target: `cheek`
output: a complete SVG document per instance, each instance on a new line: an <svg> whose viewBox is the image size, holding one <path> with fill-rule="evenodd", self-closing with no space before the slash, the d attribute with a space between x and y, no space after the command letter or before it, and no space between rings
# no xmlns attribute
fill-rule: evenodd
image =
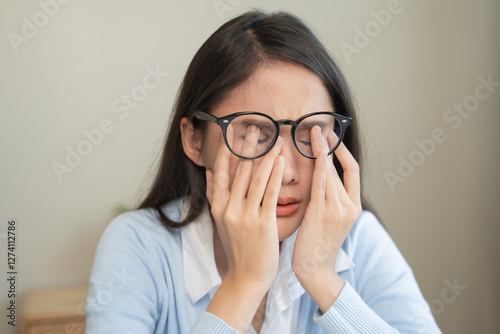
<svg viewBox="0 0 500 334"><path fill-rule="evenodd" d="M223 137L220 129L213 129L213 127L209 126L206 131L204 135L203 141L201 147L201 157L203 160L203 164L205 168L209 170L213 170L215 163L216 158L220 143L224 145ZM216 132L215 130L220 130Z"/></svg>

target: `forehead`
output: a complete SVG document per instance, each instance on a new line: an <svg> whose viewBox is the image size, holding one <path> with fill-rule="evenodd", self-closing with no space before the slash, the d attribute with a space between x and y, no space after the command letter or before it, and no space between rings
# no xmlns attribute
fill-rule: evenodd
<svg viewBox="0 0 500 334"><path fill-rule="evenodd" d="M281 62L274 62L258 68L252 76L241 85L232 91L224 101L213 110L214 116L221 117L233 113L243 111L257 111L267 114L276 119L296 119L306 114L317 111L334 111L330 96L321 79L315 74L304 67L289 63Z"/></svg>

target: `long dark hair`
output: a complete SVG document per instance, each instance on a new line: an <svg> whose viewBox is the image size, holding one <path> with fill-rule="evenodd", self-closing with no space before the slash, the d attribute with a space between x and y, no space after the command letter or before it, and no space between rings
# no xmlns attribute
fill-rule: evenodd
<svg viewBox="0 0 500 334"><path fill-rule="evenodd" d="M148 194L138 208L154 208L162 222L167 226L178 227L184 226L194 220L207 204L205 172L204 168L196 165L184 154L181 140L180 123L182 118L186 117L193 121L194 127L203 131L204 122L197 122L192 113L196 110L209 111L223 100L231 91L249 78L259 66L266 62L275 61L283 61L304 66L321 78L330 94L336 112L351 117L353 120L344 137L344 143L361 166L361 150L358 124L350 90L344 77L324 46L300 19L290 14L282 12L271 14L267 14L260 11L250 11L227 22L208 38L195 55L187 71L174 107L169 130L159 163L159 170ZM189 195L191 199L189 210L180 222L171 221L161 209L167 202ZM334 154L332 154L339 176L343 181L343 171ZM370 209L366 201L362 200L363 209Z"/></svg>

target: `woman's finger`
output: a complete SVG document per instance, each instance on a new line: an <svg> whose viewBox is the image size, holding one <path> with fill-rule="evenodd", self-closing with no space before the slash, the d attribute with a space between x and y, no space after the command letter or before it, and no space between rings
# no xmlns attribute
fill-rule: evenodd
<svg viewBox="0 0 500 334"><path fill-rule="evenodd" d="M338 138L334 132L335 131L330 131L327 136L328 148L329 151L336 145ZM334 164L332 159L331 170L334 176L335 175L337 180L341 183L341 181L337 171Z"/></svg>
<svg viewBox="0 0 500 334"><path fill-rule="evenodd" d="M359 210L361 207L361 190L359 169L359 165L347 148L343 142L342 141L334 152L341 165L344 172L344 180L342 190L340 195L341 199L349 199ZM336 143L338 139L337 135L333 131L328 135L328 139Z"/></svg>
<svg viewBox="0 0 500 334"><path fill-rule="evenodd" d="M253 175L252 180L249 187L247 197L247 205L252 206L256 208L260 206L263 200L264 195L269 183L270 179L275 163L277 157L280 153L283 141L281 137L278 137L274 147L263 158Z"/></svg>
<svg viewBox="0 0 500 334"><path fill-rule="evenodd" d="M245 200L252 175L254 163L254 159L240 159L235 174L231 188L231 197L230 201L237 201L240 205ZM260 135L260 131L256 125L249 125L247 128L246 135L244 141L239 149L241 148L241 156L255 156ZM239 141L239 138L235 139Z"/></svg>
<svg viewBox="0 0 500 334"><path fill-rule="evenodd" d="M312 154L314 157L318 157L321 151L327 151L328 149L325 144L321 139L320 137L322 136L320 127L316 125L311 128L310 133L310 139Z"/></svg>
<svg viewBox="0 0 500 334"><path fill-rule="evenodd" d="M311 203L315 203L315 205L319 205L325 202L326 193L327 161L327 152L321 151L316 157L315 161L315 165L313 173L311 189Z"/></svg>
<svg viewBox="0 0 500 334"><path fill-rule="evenodd" d="M276 157L274 161L274 165L268 182L265 191L262 203L262 208L261 215L269 215L269 217L276 217L276 211L277 203L282 182L285 166L285 157L281 156Z"/></svg>
<svg viewBox="0 0 500 334"><path fill-rule="evenodd" d="M341 142L337 149L334 152L340 163L343 169L343 182L346 193L352 202L358 209L361 213L360 172L359 165L351 153L347 148L343 142Z"/></svg>
<svg viewBox="0 0 500 334"><path fill-rule="evenodd" d="M323 201L328 200L338 200L338 189L340 181L337 183L336 179L339 179L335 168L331 159L327 158L324 166L320 166L319 168L325 168L325 175L324 184L325 190L326 191L322 192L323 196ZM323 135L319 126L314 126L311 131L311 141L313 152L317 157L316 160L318 160L321 151L326 156L328 156L329 149L328 144ZM316 161L316 164L320 164L320 161Z"/></svg>
<svg viewBox="0 0 500 334"><path fill-rule="evenodd" d="M327 189L331 189L335 188L336 190L335 194L327 190L327 201L329 201L331 196L333 200L339 199L343 203L349 203L350 199L342 182L334 164L333 163L333 159L330 158L331 162L332 177L327 180L328 185L329 185ZM338 138L334 132L331 130L327 136L328 145L332 148L336 146Z"/></svg>

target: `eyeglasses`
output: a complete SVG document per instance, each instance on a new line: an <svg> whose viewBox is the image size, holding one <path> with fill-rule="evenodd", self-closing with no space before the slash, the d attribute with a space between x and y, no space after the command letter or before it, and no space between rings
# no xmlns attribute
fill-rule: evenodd
<svg viewBox="0 0 500 334"><path fill-rule="evenodd" d="M315 126L320 126L321 133L328 144L329 154L333 153L340 144L347 128L350 125L352 118L332 112L324 111L316 112L305 115L296 120L276 120L265 114L257 112L239 112L218 118L204 111L195 111L194 117L198 119L207 121L218 124L221 128L223 132L224 141L231 152L237 156L244 159L255 159L261 157L270 151L275 144L278 137L281 125L291 125L291 133L295 147L304 156L311 159L315 159L312 149L311 142L311 129ZM233 139L231 145L227 140L227 131L229 126L233 127ZM252 139L246 139L247 135L256 139L251 143ZM255 134L251 133L248 131L255 131ZM255 127L250 128L253 124ZM249 145L252 146L249 150Z"/></svg>

